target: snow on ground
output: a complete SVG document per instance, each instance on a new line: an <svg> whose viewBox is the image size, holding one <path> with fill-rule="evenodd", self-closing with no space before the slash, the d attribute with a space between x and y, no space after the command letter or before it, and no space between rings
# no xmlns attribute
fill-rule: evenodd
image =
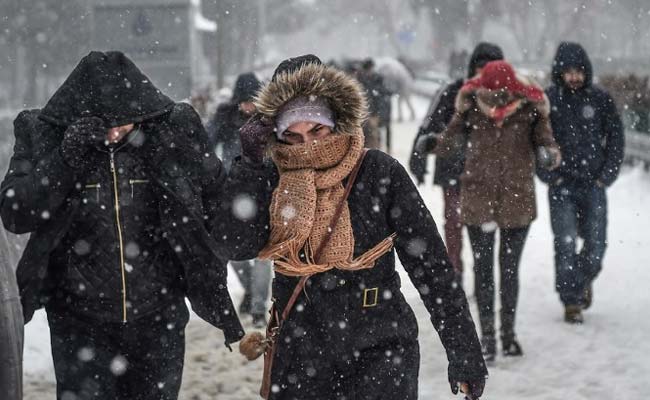
<svg viewBox="0 0 650 400"><path fill-rule="evenodd" d="M525 354L524 358L507 360L499 357L491 369L484 398L504 400L538 399L549 400L577 400L641 398L647 393L645 378L650 376L650 350L648 309L650 300L647 284L650 280L650 238L645 231L650 225L650 215L643 203L650 197L650 176L639 169L627 168L609 192L609 245L602 273L594 287L594 305L585 315L584 326L568 326L563 321L563 310L554 290L554 266L546 187L538 183L538 204L539 218L533 223L523 256L517 329ZM261 359L249 364L236 352L231 353L223 347L223 337L219 332L194 316L187 328L187 351L183 385L180 398L184 400L256 400L262 368ZM446 373L446 357L419 296L404 273L403 290L419 319L421 348L420 399L451 399ZM25 354L25 400L40 400L54 397L54 380L49 345L49 335L45 315L41 310L26 327ZM418 122L397 123L394 128L394 154L402 163L406 163ZM420 191L442 229L442 194L428 179ZM232 272L229 277L233 297L237 303L243 293ZM469 243L465 239L464 256L466 266L471 267ZM423 115L428 104L419 99L415 105L419 116ZM469 296L473 293L471 273L466 271L465 280Z"/></svg>

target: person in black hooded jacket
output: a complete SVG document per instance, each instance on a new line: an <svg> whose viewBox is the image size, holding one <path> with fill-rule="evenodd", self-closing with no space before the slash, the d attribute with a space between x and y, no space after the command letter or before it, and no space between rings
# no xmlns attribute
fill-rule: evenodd
<svg viewBox="0 0 650 400"><path fill-rule="evenodd" d="M225 176L218 159L207 151L205 132L195 111L187 104L174 102L158 90L123 53L117 52L92 52L84 57L43 109L21 111L14 123L15 145L9 169L1 187L0 210L5 228L16 233L33 233L16 270L25 320L29 322L35 310L45 305L50 326L58 399L176 399L181 381L184 351L184 329L189 316L184 297L188 297L196 314L224 331L226 344L239 340L244 334L226 287L226 257L207 232L218 208L219 191Z"/></svg>
<svg viewBox="0 0 650 400"><path fill-rule="evenodd" d="M240 74L237 78L231 99L227 102L219 105L212 120L207 129L209 137L209 144L212 150L215 150L217 146L222 145L221 159L224 166L228 171L234 158L241 153L241 148L238 131L255 111L255 107L253 103L253 98L261 86L261 83L253 72Z"/></svg>
<svg viewBox="0 0 650 400"><path fill-rule="evenodd" d="M225 237L222 245L236 249L235 257L248 258L258 256L273 259L276 272L272 287L275 310L282 313L296 289L297 299L277 333L277 346L272 366L269 399L406 399L416 399L418 392L419 351L417 321L400 288L401 282L396 267L396 253L421 297L444 346L449 360L448 377L454 394L460 388L475 400L481 396L487 372L465 294L459 285L434 221L405 169L394 159L377 149L369 149L363 159L364 136L361 126L367 111L361 84L343 72L323 65L316 56L308 55L286 60L278 66L271 81L260 92L256 99L258 114L241 129L242 157L234 162L225 191L234 198L246 196L257 204L256 212L243 219L231 213L214 226L213 236ZM355 164L361 163L347 199L341 194ZM336 204L343 204L338 219L333 212ZM264 162L266 149L272 154L272 162ZM329 241L322 239L326 231L331 233ZM300 280L306 283L302 289L297 285Z"/></svg>
<svg viewBox="0 0 650 400"><path fill-rule="evenodd" d="M434 175L434 185L441 185L443 192L445 223L444 227L445 235L445 241L451 261L460 277L462 278L463 266L461 255L462 249L462 224L460 218L460 176L463 172L464 166L464 151L445 157L436 156ZM450 122L456 110L455 105L456 98L466 79L461 78L453 82L437 93L432 102L426 117L415 138L409 164L410 171L416 178L420 186L424 181L424 177L427 173L427 153L418 148L418 144L428 135L435 133L442 133ZM468 78L472 78L479 73L485 64L491 61L500 60L504 58L502 50L494 44L483 42L476 46L470 58L468 69Z"/></svg>
<svg viewBox="0 0 650 400"><path fill-rule="evenodd" d="M234 159L241 154L241 146L239 136L239 130L255 112L255 106L253 102L254 96L261 87L261 83L254 73L250 72L239 75L236 81L231 100L219 106L211 123L208 127L209 137L213 140L209 140L212 150L221 144L222 148L221 159L225 169L229 170ZM240 316L248 315L252 317L253 326L258 327L265 326L266 322L265 314L271 276L271 269L265 261L259 260L251 260L239 261L231 260L230 264L235 271L244 290L243 298L238 309Z"/></svg>
<svg viewBox="0 0 650 400"><path fill-rule="evenodd" d="M620 116L610 95L603 89L593 84L593 71L591 62L584 48L577 43L565 42L559 45L552 67L552 85L546 92L551 104L551 123L555 139L561 149L562 162L559 168L551 171L538 167L537 173L541 180L548 184L552 227L555 237L556 288L565 307L565 320L570 323L583 323L582 310L590 306L593 293L593 282L601 270L607 242L607 205L606 190L617 178L624 154L624 131ZM579 234L585 241L580 251L576 254L576 239Z"/></svg>

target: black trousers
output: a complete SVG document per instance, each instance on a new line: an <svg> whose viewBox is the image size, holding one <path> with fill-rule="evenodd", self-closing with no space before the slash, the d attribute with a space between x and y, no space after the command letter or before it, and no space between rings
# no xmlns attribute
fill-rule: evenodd
<svg viewBox="0 0 650 400"><path fill-rule="evenodd" d="M500 230L499 259L500 273L501 325L501 336L507 338L512 338L516 335L514 329L519 287L519 280L518 269L529 226L521 228ZM467 226L474 257L474 269L476 281L476 294L479 311L479 317L483 336L495 336L495 315L494 311L495 295L494 260L495 230L487 231L479 226Z"/></svg>
<svg viewBox="0 0 650 400"><path fill-rule="evenodd" d="M184 329L190 316L184 302L175 302L156 313L128 323L107 323L82 318L67 310L48 308L48 320L51 332L52 352L57 383L57 400L177 400L181 383L185 348Z"/></svg>

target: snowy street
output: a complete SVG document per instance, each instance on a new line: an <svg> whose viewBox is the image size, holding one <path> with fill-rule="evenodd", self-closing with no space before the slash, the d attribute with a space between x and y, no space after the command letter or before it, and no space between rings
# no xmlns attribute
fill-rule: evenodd
<svg viewBox="0 0 650 400"><path fill-rule="evenodd" d="M625 167L618 180L609 191L609 209L608 246L603 271L594 287L594 305L585 314L585 324L581 326L568 325L563 320L563 308L554 289L554 273L553 252L546 187L538 181L537 191L538 219L533 223L522 259L519 305L516 329L525 354L522 359L505 359L498 354L496 364L492 366L483 398L503 400L539 399L554 400L635 399L647 396L646 377L650 377L650 363L646 357L650 352L648 309L650 305L647 283L650 279L650 236L644 232L650 225L650 218L645 201L650 197L650 175L639 168ZM180 398L184 400L256 400L262 371L262 359L249 364L236 350L231 353L224 347L222 334L194 316L186 329L187 347L185 370ZM403 273L403 291L419 319L421 356L420 399L453 399L447 381L447 363L445 354L417 292ZM26 327L25 350L25 400L55 399L55 387L45 312L40 310ZM395 123L393 131L393 154L406 166L414 135L427 106L426 100L417 99L418 121ZM427 175L427 183L419 189L442 230L442 197L439 187L433 188L431 175ZM473 276L469 240L464 240L463 256L466 267L465 284L471 302ZM237 304L243 292L232 271L229 275L230 291Z"/></svg>

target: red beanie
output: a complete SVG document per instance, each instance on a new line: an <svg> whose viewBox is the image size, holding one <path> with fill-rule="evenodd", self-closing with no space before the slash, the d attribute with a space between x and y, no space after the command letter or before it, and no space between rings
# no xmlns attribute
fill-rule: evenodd
<svg viewBox="0 0 650 400"><path fill-rule="evenodd" d="M544 97L543 91L536 86L523 84L516 76L514 69L510 64L502 60L488 62L482 70L479 76L468 81L464 85L461 90L466 91L474 90L482 88L493 90L505 89L514 94L522 95L532 101L542 101Z"/></svg>

